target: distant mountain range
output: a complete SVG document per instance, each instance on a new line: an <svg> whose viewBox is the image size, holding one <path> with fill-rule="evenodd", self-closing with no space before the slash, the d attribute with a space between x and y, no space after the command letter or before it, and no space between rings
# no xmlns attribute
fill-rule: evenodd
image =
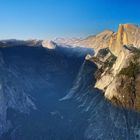
<svg viewBox="0 0 140 140"><path fill-rule="evenodd" d="M50 49L54 49L56 46L56 44L61 46L64 47L82 47L89 48L100 49L102 46L102 48L106 47L106 41L108 41L108 43L111 36L114 33L111 31L107 30L103 32L102 32L97 35L90 36L86 38L82 39L84 38L57 38L53 40L35 40L37 39L31 40L18 40L14 39L6 40L1 40L0 43L0 47L4 47L21 46L26 46L24 45L32 47L40 46L45 47Z"/></svg>
<svg viewBox="0 0 140 140"><path fill-rule="evenodd" d="M0 47L7 47L20 46L33 46L31 47L40 46L42 44L42 40L22 40L10 39L8 40L0 40Z"/></svg>
<svg viewBox="0 0 140 140"><path fill-rule="evenodd" d="M53 40L57 43L65 45L70 45L75 47L77 46L90 48L94 48L96 50L106 47L106 45L109 41L111 36L113 33L113 31L107 30L105 31L100 33L96 35L93 35L83 39L79 39L75 38L70 39L58 38L55 40Z"/></svg>

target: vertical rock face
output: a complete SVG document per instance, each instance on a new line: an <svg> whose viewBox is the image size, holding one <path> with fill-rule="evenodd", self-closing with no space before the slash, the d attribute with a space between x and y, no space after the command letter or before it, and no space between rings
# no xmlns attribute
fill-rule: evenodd
<svg viewBox="0 0 140 140"><path fill-rule="evenodd" d="M108 48L101 49L102 50L97 51L96 56L90 58L90 60L95 62L97 64L98 68L97 72L96 73L97 81L95 87L100 89L104 91L105 94L104 94L106 98L110 100L113 104L117 105L137 111L140 111L140 107L139 103L140 99L140 87L139 89L140 81L140 28L138 28L138 26L131 24L120 24L119 27L118 32L111 35L110 40L108 46ZM105 56L101 55L101 52L104 50L109 49L107 51L111 53L105 53Z"/></svg>
<svg viewBox="0 0 140 140"><path fill-rule="evenodd" d="M122 50L123 52L123 47L121 46L126 45L134 44L133 45L133 46L139 48L140 46L140 28L138 28L138 26L130 24L120 24L119 27L118 32L113 34L110 39L110 42L109 47L112 52L113 52L117 57Z"/></svg>

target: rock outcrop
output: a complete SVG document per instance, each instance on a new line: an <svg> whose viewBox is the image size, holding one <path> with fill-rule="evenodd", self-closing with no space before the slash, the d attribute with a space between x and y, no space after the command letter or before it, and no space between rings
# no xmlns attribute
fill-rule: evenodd
<svg viewBox="0 0 140 140"><path fill-rule="evenodd" d="M87 57L88 60L93 61L97 64L98 69L96 73L95 74L97 81L95 87L102 90L103 91L106 98L110 100L113 104L118 105L125 108L131 109L136 111L140 111L140 87L139 89L140 81L140 29L138 26L130 24L123 24L125 25L120 24L119 27L118 32L112 34L109 41L103 39L102 42L106 42L106 47L100 47L101 49L97 51L96 55L93 57Z"/></svg>
<svg viewBox="0 0 140 140"><path fill-rule="evenodd" d="M56 43L52 41L45 40L42 42L42 46L45 48L51 49L55 49L56 47Z"/></svg>
<svg viewBox="0 0 140 140"><path fill-rule="evenodd" d="M120 24L119 27L118 32L113 34L111 37L109 47L112 52L116 55L119 55L123 48L121 47L124 45L128 45L133 44L133 46L139 48L140 46L140 28L138 28L138 26L130 24Z"/></svg>

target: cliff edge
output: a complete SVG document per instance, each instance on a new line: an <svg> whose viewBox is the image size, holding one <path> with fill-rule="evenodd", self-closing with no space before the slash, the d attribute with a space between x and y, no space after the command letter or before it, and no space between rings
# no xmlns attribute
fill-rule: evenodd
<svg viewBox="0 0 140 140"><path fill-rule="evenodd" d="M104 96L114 104L125 108L137 111L140 111L140 80L140 29L137 25L129 24L120 24L119 27L118 32L111 35L109 41L103 39L102 42L106 42L106 46L108 42L108 47L106 47L99 46L100 49L96 51L96 55L92 57L87 57L88 60L92 61L97 64L98 69L95 74L96 79L97 81L95 87L102 90L104 92Z"/></svg>

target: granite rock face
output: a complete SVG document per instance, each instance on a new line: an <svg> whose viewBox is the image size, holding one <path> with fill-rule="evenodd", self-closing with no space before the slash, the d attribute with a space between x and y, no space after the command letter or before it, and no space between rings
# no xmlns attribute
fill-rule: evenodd
<svg viewBox="0 0 140 140"><path fill-rule="evenodd" d="M55 49L56 47L56 43L52 41L45 40L42 42L42 46L45 48L51 49Z"/></svg>
<svg viewBox="0 0 140 140"><path fill-rule="evenodd" d="M110 49L116 56L120 54L119 53L123 50L123 47L121 46L125 45L129 45L133 44L133 46L139 48L140 46L140 28L138 28L138 26L131 24L120 24L119 27L118 32L113 34L111 37L109 47Z"/></svg>
<svg viewBox="0 0 140 140"><path fill-rule="evenodd" d="M95 85L95 87L101 89L104 93L105 97L110 100L113 104L118 105L122 107L137 111L140 111L140 107L139 103L140 99L140 89L138 85L140 84L140 29L138 26L130 24L123 24L125 25L120 24L119 27L118 32L111 35L108 47L104 48L101 47L101 49L97 51L95 56L90 58L88 57L90 61L92 61L97 64L98 69L96 73L95 74L97 81Z"/></svg>

